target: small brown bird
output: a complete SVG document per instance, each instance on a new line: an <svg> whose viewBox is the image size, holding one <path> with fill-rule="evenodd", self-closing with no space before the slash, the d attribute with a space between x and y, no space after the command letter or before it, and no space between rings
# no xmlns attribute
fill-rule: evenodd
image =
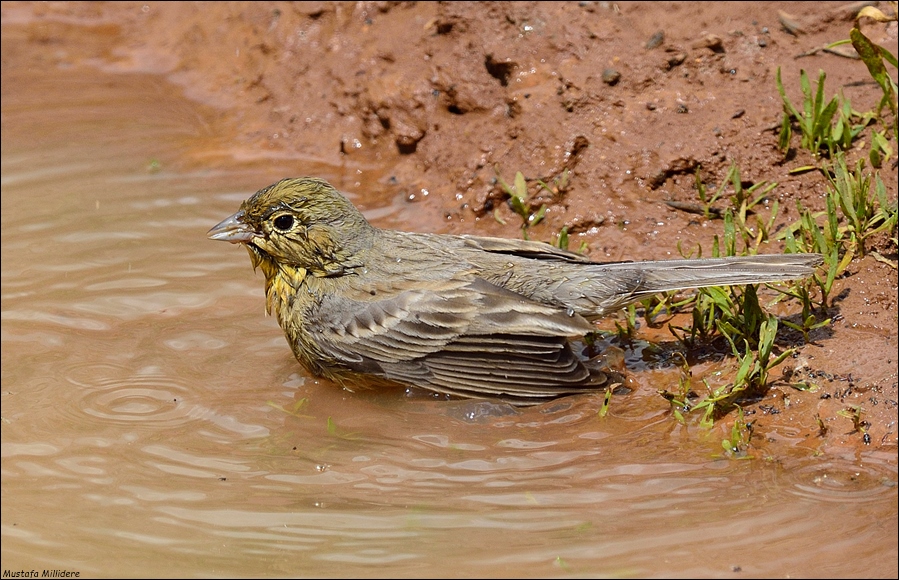
<svg viewBox="0 0 899 580"><path fill-rule="evenodd" d="M822 257L816 254L763 255L714 259L602 263L538 242L474 236L412 233L373 227L347 198L322 179L304 177L283 180L259 191L242 203L240 210L208 231L209 239L245 244L254 265L265 274L267 311L274 312L298 361L312 373L348 386L353 383L408 385L463 397L495 397L517 404L532 404L602 386L602 373L591 372L568 342L596 329L590 322L645 297L665 291L710 286L751 284L800 278L810 275Z"/></svg>

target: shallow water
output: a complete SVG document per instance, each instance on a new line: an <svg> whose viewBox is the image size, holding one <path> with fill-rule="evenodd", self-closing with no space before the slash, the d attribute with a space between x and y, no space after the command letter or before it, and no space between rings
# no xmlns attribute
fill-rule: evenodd
<svg viewBox="0 0 899 580"><path fill-rule="evenodd" d="M216 142L216 113L183 99L179 89L152 75L103 73L89 68L19 70L4 68L2 107L2 568L9 571L65 569L87 576L368 576L373 577L668 576L896 576L897 500L895 458L875 451L859 456L818 456L797 441L795 455L736 460L720 456L722 433L678 425L662 405L646 405L646 397L615 397L609 416L599 418L600 396L575 397L526 411L477 402L443 402L401 393L349 393L303 375L274 320L263 315L262 282L242 248L208 241L204 233L255 190L287 175L317 174L347 188L386 169L324 166L307 160L227 161L227 144ZM415 208L387 195L363 201L379 225L409 225ZM648 389L668 376L648 370L637 380Z"/></svg>

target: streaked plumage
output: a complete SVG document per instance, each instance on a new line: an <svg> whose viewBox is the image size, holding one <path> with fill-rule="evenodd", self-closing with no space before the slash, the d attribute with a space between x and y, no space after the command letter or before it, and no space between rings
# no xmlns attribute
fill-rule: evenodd
<svg viewBox="0 0 899 580"><path fill-rule="evenodd" d="M297 359L312 373L347 385L385 382L414 386L463 397L493 396L521 405L602 386L602 374L588 369L572 350L569 341L595 329L590 322L654 293L707 286L752 284L807 277L822 258L815 254L765 255L716 259L599 263L543 243L486 237L412 233L374 228L346 198L323 180L312 178L286 179L259 191L243 203L239 211L210 230L211 239L245 244L255 267L261 268L266 278L267 311L274 312Z"/></svg>

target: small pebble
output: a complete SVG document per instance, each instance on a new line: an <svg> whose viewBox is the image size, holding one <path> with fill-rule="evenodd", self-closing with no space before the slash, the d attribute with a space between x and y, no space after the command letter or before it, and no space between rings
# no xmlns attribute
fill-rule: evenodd
<svg viewBox="0 0 899 580"><path fill-rule="evenodd" d="M604 70L601 77L603 82L609 85L613 85L617 84L620 79L621 75L617 70L610 68Z"/></svg>

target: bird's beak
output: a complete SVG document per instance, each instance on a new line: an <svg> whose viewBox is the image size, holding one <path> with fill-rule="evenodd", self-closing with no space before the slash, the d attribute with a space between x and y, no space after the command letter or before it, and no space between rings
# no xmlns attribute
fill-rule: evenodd
<svg viewBox="0 0 899 580"><path fill-rule="evenodd" d="M243 221L245 214L243 210L241 210L221 222L209 230L207 234L208 238L214 240L225 241L233 243L246 243L251 241L255 238L262 235L248 224Z"/></svg>

